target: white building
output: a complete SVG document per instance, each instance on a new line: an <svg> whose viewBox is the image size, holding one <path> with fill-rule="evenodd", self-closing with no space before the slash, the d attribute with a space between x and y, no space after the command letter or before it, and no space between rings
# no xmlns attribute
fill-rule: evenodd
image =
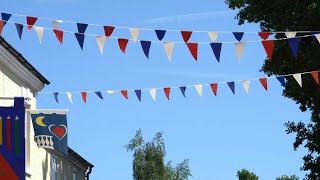
<svg viewBox="0 0 320 180"><path fill-rule="evenodd" d="M26 179L39 180L82 180L89 179L89 175L92 171L93 165L80 156L76 152L69 148L68 153L68 157L62 154L51 150L47 150L42 148L38 148L36 143L34 140L34 132L31 120L30 114L26 112ZM0 36L0 97L11 97L20 96L29 97L32 99L25 102L26 110L36 109L36 99L35 94L43 89L45 85L51 84L18 52L7 42ZM0 100L0 106L13 106L13 101L11 100Z"/></svg>

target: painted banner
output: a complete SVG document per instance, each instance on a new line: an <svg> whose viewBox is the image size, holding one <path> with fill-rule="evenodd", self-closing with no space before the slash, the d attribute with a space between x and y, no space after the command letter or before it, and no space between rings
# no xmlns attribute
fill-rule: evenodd
<svg viewBox="0 0 320 180"><path fill-rule="evenodd" d="M25 180L26 175L25 172L25 118L24 97L14 97L14 107L0 107L0 179L21 180Z"/></svg>
<svg viewBox="0 0 320 180"><path fill-rule="evenodd" d="M68 156L68 145L67 136L68 132L67 125L67 119L66 114L57 114L55 113L51 114L35 113L31 112L31 114L35 135L35 140L39 148L43 148L50 149L63 153Z"/></svg>

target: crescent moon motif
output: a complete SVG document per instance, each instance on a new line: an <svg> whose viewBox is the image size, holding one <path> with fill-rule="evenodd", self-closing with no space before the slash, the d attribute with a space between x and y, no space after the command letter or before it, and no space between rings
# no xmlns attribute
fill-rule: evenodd
<svg viewBox="0 0 320 180"><path fill-rule="evenodd" d="M47 126L47 125L43 123L43 119L46 118L44 116L40 116L36 118L36 123L40 126L44 127Z"/></svg>

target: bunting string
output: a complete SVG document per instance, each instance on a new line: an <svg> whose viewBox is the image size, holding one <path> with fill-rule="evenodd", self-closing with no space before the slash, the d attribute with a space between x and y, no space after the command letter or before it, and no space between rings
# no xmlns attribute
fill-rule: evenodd
<svg viewBox="0 0 320 180"><path fill-rule="evenodd" d="M300 87L303 87L302 79L302 75L310 74L319 86L319 70L316 71L313 71L298 73L274 76L258 78L249 79L245 79L233 81L215 82L216 83L198 84L186 85L166 87L151 88L131 89L114 90L100 91L91 91L57 92L38 92L38 94L53 94L56 102L59 103L58 96L60 94L67 94L69 100L72 104L72 94L81 94L82 98L85 103L87 102L87 93L95 93L100 99L104 99L103 98L102 92L106 92L108 94L112 94L121 93L125 99L129 99L129 95L128 92L135 92L136 96L141 103L142 95L142 91L149 91L150 95L155 102L156 96L156 90L163 90L168 100L169 100L171 89L179 89L184 97L186 97L185 91L190 87L194 87L199 96L203 95L202 91L204 86L210 86L215 96L217 96L217 93L219 84L227 84L233 94L235 94L235 83L242 82L245 90L248 95L249 90L250 82L259 80L263 88L268 92L268 80L272 78L276 78L280 82L282 86L285 86L285 82L287 77L293 77L296 81Z"/></svg>
<svg viewBox="0 0 320 180"><path fill-rule="evenodd" d="M14 16L27 17L33 17L35 16L31 16L13 13L1 12L7 14ZM132 27L124 26L108 25L115 28L122 29L129 29L134 27ZM49 21L56 21L58 20L56 19L41 17L35 17L38 19ZM63 22L64 23L77 24L78 22L67 20L61 20L61 19L57 21L59 21ZM192 30L192 32L201 33L208 33L213 31L201 30ZM214 32L223 34L234 33L233 31L214 31ZM319 30L315 31L291 31L293 32L302 33L306 33L319 32ZM144 31L154 31L158 29L146 28L145 28L141 27L143 28L137 28ZM103 27L106 25L99 24L85 23L91 26ZM180 32L185 30L177 30L171 29L167 29L164 31L175 32ZM250 34L256 34L260 32L256 31L246 31L243 33ZM270 33L285 33L289 31L287 31L267 31Z"/></svg>

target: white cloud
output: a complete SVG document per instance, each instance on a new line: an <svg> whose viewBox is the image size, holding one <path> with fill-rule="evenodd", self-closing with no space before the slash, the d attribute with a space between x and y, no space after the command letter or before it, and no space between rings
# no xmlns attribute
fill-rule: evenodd
<svg viewBox="0 0 320 180"><path fill-rule="evenodd" d="M236 12L234 11L229 10L226 10L222 11L205 12L201 13L195 13L180 15L171 16L167 16L151 19L145 21L145 23L149 24L160 23L174 23L185 22L201 20L212 19L221 18L230 15L235 15Z"/></svg>

